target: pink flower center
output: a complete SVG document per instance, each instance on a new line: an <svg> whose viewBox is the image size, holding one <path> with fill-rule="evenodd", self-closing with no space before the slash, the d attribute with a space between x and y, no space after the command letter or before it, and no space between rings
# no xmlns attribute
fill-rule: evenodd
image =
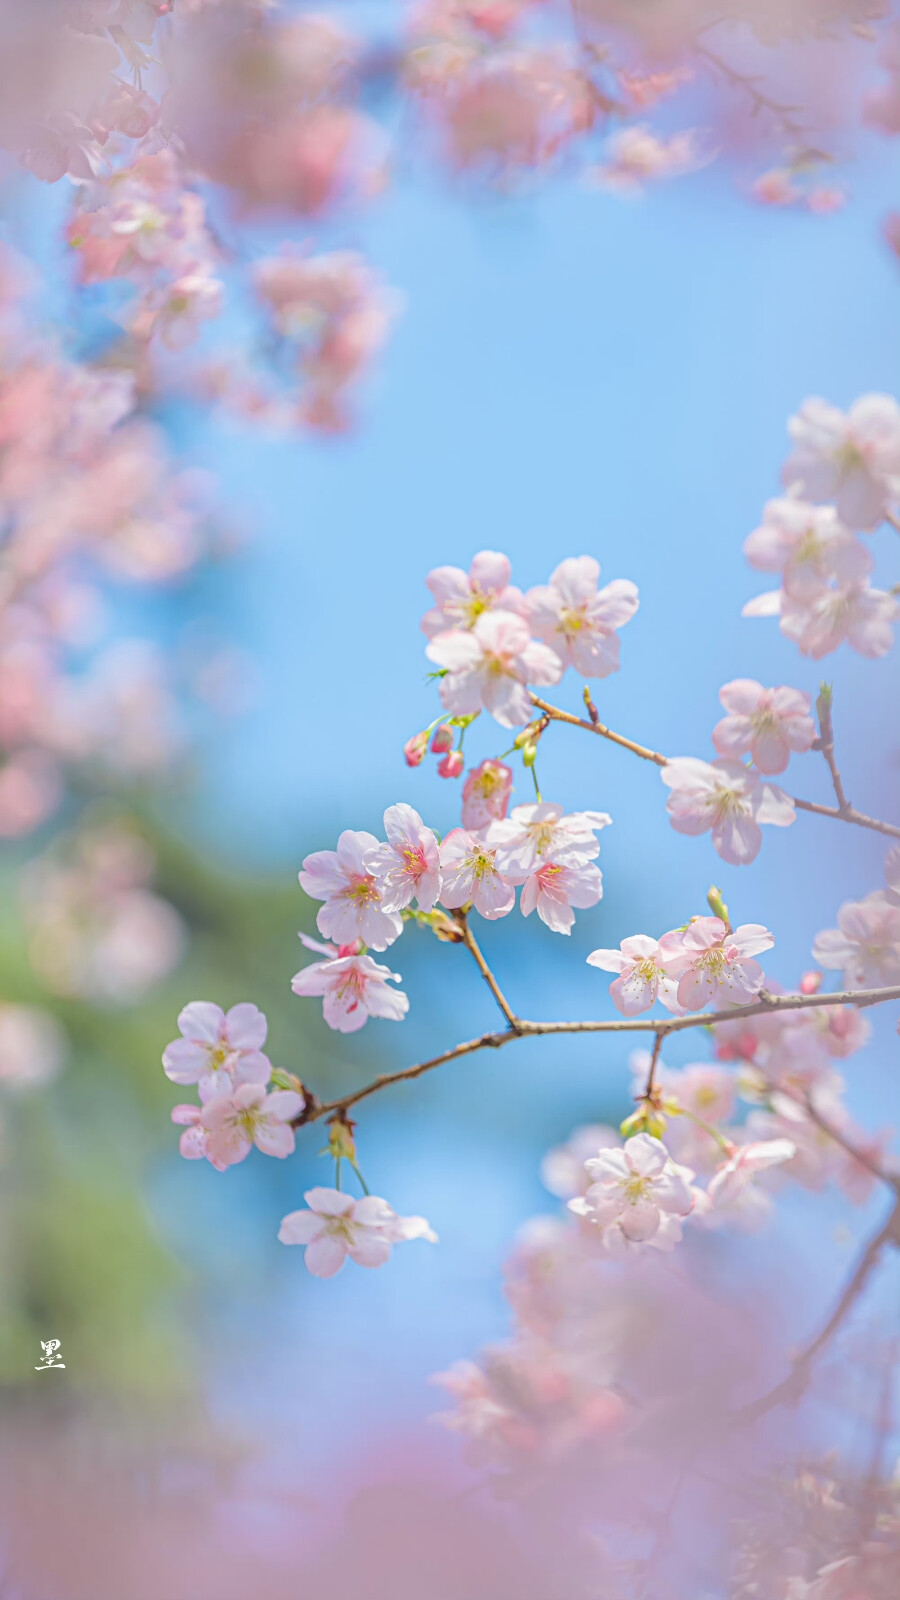
<svg viewBox="0 0 900 1600"><path fill-rule="evenodd" d="M372 874L351 876L346 887L341 892L341 898L354 902L359 906L377 906L380 898L377 881Z"/></svg>

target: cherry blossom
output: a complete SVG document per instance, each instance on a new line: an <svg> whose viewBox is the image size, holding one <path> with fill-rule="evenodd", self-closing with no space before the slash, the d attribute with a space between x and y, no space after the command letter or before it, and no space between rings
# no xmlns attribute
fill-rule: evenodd
<svg viewBox="0 0 900 1600"><path fill-rule="evenodd" d="M876 891L860 902L847 902L838 911L838 927L820 932L814 941L813 958L824 968L842 970L845 988L862 988L886 986L900 983L900 905L893 903L883 891Z"/></svg>
<svg viewBox="0 0 900 1600"><path fill-rule="evenodd" d="M422 617L421 628L429 639L452 629L471 629L479 617L492 610L501 610L521 614L524 610L521 590L510 584L511 564L505 555L491 551L482 551L474 557L468 572L453 566L434 568L425 580L437 604Z"/></svg>
<svg viewBox="0 0 900 1600"><path fill-rule="evenodd" d="M465 759L462 751L458 749L447 753L438 764L437 770L440 777L453 779L461 777L465 767Z"/></svg>
<svg viewBox="0 0 900 1600"><path fill-rule="evenodd" d="M791 1160L796 1152L796 1145L788 1139L782 1138L766 1141L749 1143L738 1147L725 1163L720 1166L708 1184L707 1192L715 1207L728 1206L736 1201L759 1172Z"/></svg>
<svg viewBox="0 0 900 1600"><path fill-rule="evenodd" d="M786 486L799 485L806 496L814 500L834 501L839 519L850 527L866 530L876 526L900 495L900 404L891 396L875 393L857 399L846 414L818 397L806 400L787 425L795 448L783 468L782 479Z"/></svg>
<svg viewBox="0 0 900 1600"><path fill-rule="evenodd" d="M536 909L540 918L553 932L569 935L574 921L574 908L585 909L597 904L602 897L602 873L592 863L582 860L561 861L553 859L544 861L524 880L520 901L521 914L527 916Z"/></svg>
<svg viewBox="0 0 900 1600"><path fill-rule="evenodd" d="M248 1084L265 1085L271 1076L271 1063L262 1050L267 1034L267 1018L253 1003L238 1003L226 1013L216 1004L208 1001L192 1001L179 1013L178 1024L182 1037L166 1046L162 1059L165 1072L172 1082L179 1084L197 1083L201 1100L207 1101L221 1094L228 1095L238 1087Z"/></svg>
<svg viewBox="0 0 900 1600"><path fill-rule="evenodd" d="M527 624L513 612L489 611L478 616L470 631L455 630L434 635L426 649L426 655L446 671L440 682L441 700L446 710L458 715L468 715L486 707L503 727L513 727L527 723L533 711L526 684L548 685L558 682L563 669L556 653L529 636Z"/></svg>
<svg viewBox="0 0 900 1600"><path fill-rule="evenodd" d="M579 865L595 858L601 848L593 834L613 821L608 814L594 811L565 814L559 803L538 802L516 806L509 818L491 822L485 835L487 843L495 849L497 869L513 882L521 883L534 872L549 863Z"/></svg>
<svg viewBox="0 0 900 1600"><path fill-rule="evenodd" d="M757 769L765 775L779 774L787 767L791 752L809 750L816 736L816 727L811 714L811 696L802 691L784 687L765 689L756 680L738 679L724 685L720 691L720 701L729 714L716 725L712 736L715 747L721 756L734 757L750 754Z"/></svg>
<svg viewBox="0 0 900 1600"><path fill-rule="evenodd" d="M356 946L340 947L319 944L301 934L301 941L309 948L322 952L328 958L311 964L293 976L291 987L294 993L303 996L323 996L323 1017L329 1026L343 1033L355 1032L362 1027L370 1016L399 1021L406 1015L409 1005L407 994L389 987L392 981L400 982L400 975L377 963L369 955L358 952Z"/></svg>
<svg viewBox="0 0 900 1600"><path fill-rule="evenodd" d="M556 652L564 668L573 667L581 676L603 678L619 668L619 641L616 630L625 625L638 610L638 589L630 580L618 579L598 589L600 566L591 556L565 559L554 571L548 585L529 589L526 600L532 631Z"/></svg>
<svg viewBox="0 0 900 1600"><path fill-rule="evenodd" d="M441 904L451 910L471 903L482 916L490 921L508 914L515 902L515 888L498 870L495 863L495 853L478 834L462 828L455 828L446 835L439 848L442 874Z"/></svg>
<svg viewBox="0 0 900 1600"><path fill-rule="evenodd" d="M658 999L671 1013L681 1011L677 996L678 983L672 976L666 963L670 959L656 940L646 935L632 935L622 941L618 950L601 948L594 951L586 958L588 964L618 975L610 986L610 995L617 1009L625 1016L635 1016L649 1009Z"/></svg>
<svg viewBox="0 0 900 1600"><path fill-rule="evenodd" d="M402 910L415 898L420 910L431 911L440 895L441 879L439 847L434 833L424 825L420 816L411 806L401 802L389 807L384 814L384 826L388 843L376 847L366 856L366 865L379 882L385 911L396 912Z"/></svg>
<svg viewBox="0 0 900 1600"><path fill-rule="evenodd" d="M583 1193L590 1187L591 1180L585 1165L586 1161L600 1150L620 1146L621 1141L614 1128L601 1124L591 1124L576 1128L565 1143L548 1151L541 1164L541 1181L551 1194L566 1200Z"/></svg>
<svg viewBox="0 0 900 1600"><path fill-rule="evenodd" d="M844 642L866 658L878 658L888 653L893 644L893 625L900 617L900 605L891 593L870 586L865 580L832 585L810 602L799 602L786 594L780 603L780 630L798 645L802 653L817 659L835 650ZM744 614L753 614L748 607Z"/></svg>
<svg viewBox="0 0 900 1600"><path fill-rule="evenodd" d="M569 1209L603 1229L617 1229L626 1241L645 1244L657 1233L665 1216L685 1217L693 1210L694 1199L690 1186L660 1141L647 1134L638 1134L626 1141L622 1149L605 1149L585 1163L591 1183L585 1194L568 1201Z"/></svg>
<svg viewBox="0 0 900 1600"><path fill-rule="evenodd" d="M815 600L832 579L844 583L867 578L874 564L869 549L840 522L833 507L813 505L798 497L772 499L765 505L762 524L749 535L744 545L744 552L751 565L760 570L781 573L783 589L794 601Z"/></svg>
<svg viewBox="0 0 900 1600"><path fill-rule="evenodd" d="M281 1243L305 1245L305 1265L314 1276L326 1278L337 1274L348 1256L359 1265L372 1268L384 1265L395 1243L418 1238L437 1243L437 1236L422 1216L403 1217L396 1214L384 1199L370 1195L358 1199L334 1189L318 1187L305 1192L304 1198L309 1209L294 1211L283 1218L278 1236Z"/></svg>
<svg viewBox="0 0 900 1600"><path fill-rule="evenodd" d="M694 757L679 757L668 761L661 771L662 781L672 790L666 807L673 827L680 833L695 835L711 830L715 848L723 860L735 865L746 864L755 859L761 845L761 825L788 826L797 819L790 797L775 784L761 783L756 773L739 762L723 758L708 763Z"/></svg>
<svg viewBox="0 0 900 1600"><path fill-rule="evenodd" d="M386 949L402 932L402 922L398 912L387 908L382 886L367 864L373 852L379 850L379 842L369 832L344 830L339 837L336 851L318 851L306 857L299 875L300 884L311 897L325 902L316 916L320 933L347 945L358 938L376 950Z"/></svg>
<svg viewBox="0 0 900 1600"><path fill-rule="evenodd" d="M597 171L596 176L605 187L626 194L639 193L648 182L684 175L707 163L711 157L702 153L695 130L686 130L673 134L667 139L659 137L646 125L636 124L622 129L610 138L606 147L607 160Z"/></svg>
<svg viewBox="0 0 900 1600"><path fill-rule="evenodd" d="M492 821L505 818L513 785L513 770L497 759L487 758L476 767L469 770L462 792L462 826L469 830L478 831L489 826Z"/></svg>
<svg viewBox="0 0 900 1600"><path fill-rule="evenodd" d="M183 1103L173 1107L170 1115L172 1123L185 1129L179 1138L178 1151L185 1160L199 1160L208 1159L218 1172L226 1170L228 1163L212 1156L208 1148L206 1131L201 1122L203 1106L195 1103Z"/></svg>
<svg viewBox="0 0 900 1600"><path fill-rule="evenodd" d="M760 924L744 924L732 931L720 917L695 917L684 930L677 930L663 936L659 948L668 973L678 981L677 996L679 1005L688 1011L698 1010L709 1004L715 1006L749 1004L758 996L764 985L765 974L753 957L774 945L774 936Z"/></svg>
<svg viewBox="0 0 900 1600"><path fill-rule="evenodd" d="M227 1094L216 1094L203 1105L199 1125L205 1133L205 1153L215 1166L222 1167L235 1164L246 1158L253 1144L265 1154L285 1159L295 1151L295 1137L290 1122L302 1112L304 1105L303 1096L291 1090L277 1090L268 1094L261 1082L244 1082Z"/></svg>
<svg viewBox="0 0 900 1600"><path fill-rule="evenodd" d="M0 1083L4 1088L25 1089L42 1086L57 1077L62 1069L68 1052L68 1043L63 1029L49 1012L34 1006L2 1002L0 1006Z"/></svg>

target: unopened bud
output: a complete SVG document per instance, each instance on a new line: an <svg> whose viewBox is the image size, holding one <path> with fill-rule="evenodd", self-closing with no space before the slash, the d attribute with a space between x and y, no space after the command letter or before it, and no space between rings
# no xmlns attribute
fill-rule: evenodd
<svg viewBox="0 0 900 1600"><path fill-rule="evenodd" d="M816 702L816 709L819 726L823 736L827 741L831 726L833 699L833 686L823 681L820 685L819 693Z"/></svg>
<svg viewBox="0 0 900 1600"><path fill-rule="evenodd" d="M599 714L590 693L589 687L585 685L583 691L583 701L591 722L596 726L599 722Z"/></svg>
<svg viewBox="0 0 900 1600"><path fill-rule="evenodd" d="M274 1066L271 1073L271 1083L274 1089L293 1091L301 1096L305 1104L308 1098L307 1092L301 1080L295 1074Z"/></svg>
<svg viewBox="0 0 900 1600"><path fill-rule="evenodd" d="M537 744L533 741L529 741L521 746L521 753L523 764L526 768L530 768L534 766L538 751Z"/></svg>
<svg viewBox="0 0 900 1600"><path fill-rule="evenodd" d="M454 740L453 729L447 724L441 724L435 731L431 741L431 749L433 753L442 754L452 751Z"/></svg>
<svg viewBox="0 0 900 1600"><path fill-rule="evenodd" d="M409 767L417 767L423 760L428 748L428 732L426 730L416 734L409 739L404 746L404 756L406 763Z"/></svg>
<svg viewBox="0 0 900 1600"><path fill-rule="evenodd" d="M442 942L452 942L459 943L463 941L463 933L459 925L456 921L441 910L436 910L429 913L421 913L421 920L427 924L438 939Z"/></svg>
<svg viewBox="0 0 900 1600"><path fill-rule="evenodd" d="M329 1152L336 1160L343 1159L354 1162L356 1158L356 1149L353 1134L355 1123L337 1118L329 1124Z"/></svg>
<svg viewBox="0 0 900 1600"><path fill-rule="evenodd" d="M728 909L724 901L721 890L715 886L711 886L707 894L708 905L714 916L718 918L730 928L730 919Z"/></svg>
<svg viewBox="0 0 900 1600"><path fill-rule="evenodd" d="M453 750L446 754L438 765L437 771L440 776L446 778L459 778L464 771L465 761L462 750Z"/></svg>
<svg viewBox="0 0 900 1600"><path fill-rule="evenodd" d="M620 1132L625 1139L640 1133L645 1132L656 1138L661 1138L666 1128L666 1119L649 1101L643 1101L632 1114L623 1121L620 1127Z"/></svg>
<svg viewBox="0 0 900 1600"><path fill-rule="evenodd" d="M805 995L812 995L818 993L821 988L823 977L822 972L817 970L811 970L803 974L800 983L800 992Z"/></svg>

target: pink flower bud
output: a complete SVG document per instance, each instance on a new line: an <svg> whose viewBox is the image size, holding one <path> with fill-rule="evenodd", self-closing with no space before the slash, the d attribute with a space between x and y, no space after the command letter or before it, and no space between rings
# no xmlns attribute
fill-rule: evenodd
<svg viewBox="0 0 900 1600"><path fill-rule="evenodd" d="M416 767L422 762L428 747L428 734L426 730L411 737L404 746L404 755L406 763L409 767Z"/></svg>
<svg viewBox="0 0 900 1600"><path fill-rule="evenodd" d="M819 992L823 979L823 975L821 971L815 970L811 970L803 974L800 983L800 992L805 995L811 995Z"/></svg>
<svg viewBox="0 0 900 1600"><path fill-rule="evenodd" d="M453 730L448 724L442 724L436 729L431 742L431 751L437 754L443 754L448 753L452 750L454 737Z"/></svg>
<svg viewBox="0 0 900 1600"><path fill-rule="evenodd" d="M438 765L438 772L440 776L447 778L457 778L462 775L464 768L464 757L461 751L457 750L448 753Z"/></svg>

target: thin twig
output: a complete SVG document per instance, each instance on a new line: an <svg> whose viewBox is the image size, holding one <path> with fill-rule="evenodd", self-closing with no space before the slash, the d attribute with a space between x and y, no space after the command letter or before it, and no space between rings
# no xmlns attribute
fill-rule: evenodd
<svg viewBox="0 0 900 1600"><path fill-rule="evenodd" d="M730 1419L735 1422L747 1422L755 1420L780 1404L799 1399L808 1385L814 1360L839 1329L860 1297L887 1244L897 1246L900 1240L900 1201L896 1199L885 1223L866 1245L833 1311L819 1332L795 1359L789 1376L766 1394L733 1412Z"/></svg>
<svg viewBox="0 0 900 1600"><path fill-rule="evenodd" d="M655 1035L644 1093L642 1098L646 1101L650 1101L654 1093L656 1075L663 1039L662 1031L657 1031Z"/></svg>
<svg viewBox="0 0 900 1600"><path fill-rule="evenodd" d="M844 810L805 800L792 796L792 803L797 808L818 815L828 817L878 832L889 837L900 838L900 827L871 817L849 806Z"/></svg>
<svg viewBox="0 0 900 1600"><path fill-rule="evenodd" d="M708 64L715 72L722 76L734 87L740 88L752 100L754 116L764 110L779 124L784 133L796 138L805 138L805 129L791 114L799 108L777 102L758 88L756 80L742 73L715 52L695 40L693 52Z"/></svg>
<svg viewBox="0 0 900 1600"><path fill-rule="evenodd" d="M668 764L667 757L615 732L599 721L587 721L550 704L531 692L530 697L532 703L544 712L552 720L570 724L607 739L629 750L633 753L662 767Z"/></svg>
<svg viewBox="0 0 900 1600"><path fill-rule="evenodd" d="M517 1032L519 1025L519 1020L506 999L473 934L465 911L461 909L451 913L461 932L463 944L472 956L480 972L511 1029Z"/></svg>
<svg viewBox="0 0 900 1600"><path fill-rule="evenodd" d="M756 1003L719 1012L706 1012L654 1021L621 1018L600 1020L540 1022L517 1018L515 1026L502 1031L489 1032L459 1045L433 1058L393 1073L381 1075L367 1085L333 1102L322 1104L312 1099L308 1108L293 1124L298 1126L347 1109L382 1089L417 1077L455 1059L489 1048L499 1048L517 1039L535 1036L584 1033L615 1034L655 1032L660 1040L670 1034L699 1026L714 1027L719 1024L777 1012L840 1005L852 1005L860 1008L900 999L899 985L877 989L848 991L830 994L792 994L766 997Z"/></svg>

